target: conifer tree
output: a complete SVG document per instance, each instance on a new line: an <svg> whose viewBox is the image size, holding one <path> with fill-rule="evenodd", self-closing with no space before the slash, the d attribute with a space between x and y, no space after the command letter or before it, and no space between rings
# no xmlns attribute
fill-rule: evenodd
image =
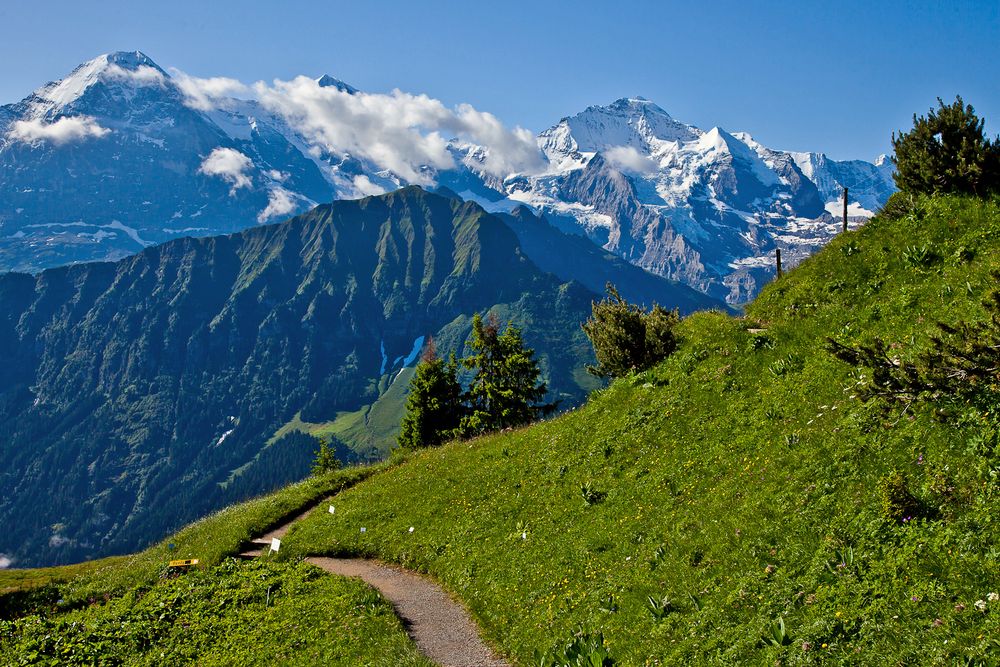
<svg viewBox="0 0 1000 667"><path fill-rule="evenodd" d="M463 360L463 366L476 371L466 395L468 412L462 421L463 434L469 436L485 432L524 425L553 409L555 405L539 403L547 391L546 385L539 382L540 372L533 350L526 348L519 328L509 325L501 331L499 320L493 315L485 322L477 313L473 319L473 330L467 345L473 354Z"/></svg>
<svg viewBox="0 0 1000 667"><path fill-rule="evenodd" d="M1000 403L1000 272L992 272L992 279L999 288L992 291L984 303L988 318L975 322L960 321L956 324L937 322L937 332L930 336L930 347L911 360L905 359L896 351L899 346L891 346L879 339L868 345L846 345L831 338L827 338L827 348L837 358L854 366L869 369L866 380L858 385L857 394L863 400L881 399L886 406L902 405L906 411L914 404L929 404L935 406L939 419L972 410L983 419L997 420L996 406Z"/></svg>
<svg viewBox="0 0 1000 667"><path fill-rule="evenodd" d="M892 141L895 153L892 159L897 169L894 179L901 191L931 194L936 192L983 195L1000 190L1000 140L990 141L984 135L984 121L976 115L972 106L965 104L960 96L948 106L938 97L938 110L930 109L927 116L913 117L914 127L908 133L893 134Z"/></svg>
<svg viewBox="0 0 1000 667"><path fill-rule="evenodd" d="M646 312L640 306L627 302L610 282L606 286L608 295L606 299L592 303L592 316L581 326L593 345L598 365L588 367L588 372L601 377L618 377L646 369L668 357L676 349L677 343L674 329L679 321L677 310L669 311L655 304L651 312Z"/></svg>
<svg viewBox="0 0 1000 667"><path fill-rule="evenodd" d="M341 466L340 462L336 457L334 449L331 447L327 438L319 438L319 449L315 452L315 456L312 469L312 475L319 475L338 470Z"/></svg>
<svg viewBox="0 0 1000 667"><path fill-rule="evenodd" d="M410 382L405 414L397 441L401 447L413 448L438 445L456 436L462 414L461 387L457 379L457 363L453 353L447 363L437 355L433 338L426 345L414 375Z"/></svg>

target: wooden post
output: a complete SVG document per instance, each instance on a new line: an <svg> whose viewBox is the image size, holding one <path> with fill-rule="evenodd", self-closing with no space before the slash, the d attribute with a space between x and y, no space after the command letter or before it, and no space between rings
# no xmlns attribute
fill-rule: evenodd
<svg viewBox="0 0 1000 667"><path fill-rule="evenodd" d="M783 275L782 270L781 257L781 253L780 248L776 248L775 254L776 258L776 271L777 277L781 277Z"/></svg>
<svg viewBox="0 0 1000 667"><path fill-rule="evenodd" d="M844 186L843 191L843 230L844 232L848 231L848 188Z"/></svg>

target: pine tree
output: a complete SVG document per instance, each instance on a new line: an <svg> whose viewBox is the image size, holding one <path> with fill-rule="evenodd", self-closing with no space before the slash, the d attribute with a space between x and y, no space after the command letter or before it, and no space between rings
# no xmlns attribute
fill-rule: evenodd
<svg viewBox="0 0 1000 667"><path fill-rule="evenodd" d="M453 353L447 363L438 356L432 338L425 347L422 357L410 382L405 414L397 441L401 447L412 448L438 445L456 436L462 414L461 387L457 379L457 363Z"/></svg>
<svg viewBox="0 0 1000 667"><path fill-rule="evenodd" d="M336 458L335 451L330 446L328 438L319 438L319 449L315 452L315 456L312 469L312 475L319 475L338 470L341 466L340 461Z"/></svg>
<svg viewBox="0 0 1000 667"><path fill-rule="evenodd" d="M965 104L959 95L953 104L947 105L938 97L938 110L930 109L927 116L913 117L914 127L909 133L893 134L892 141L895 153L892 159L898 170L894 177L897 186L904 192L933 194L938 192L968 194L982 196L1000 189L1000 140L990 141L984 137L984 121L977 117L972 106Z"/></svg>
<svg viewBox="0 0 1000 667"><path fill-rule="evenodd" d="M608 297L602 301L592 303L592 316L581 326L593 345L598 363L596 367L588 367L588 371L600 377L617 377L644 370L668 357L676 348L677 342L674 330L679 320L677 310L669 311L655 304L651 312L646 312L640 306L627 302L610 282L606 286Z"/></svg>
<svg viewBox="0 0 1000 667"><path fill-rule="evenodd" d="M548 391L546 385L539 382L540 372L533 350L526 348L519 328L509 324L502 332L499 320L492 314L485 324L477 313L473 319L473 331L467 345L473 354L463 360L463 366L475 372L466 395L468 413L462 420L462 434L469 436L500 429L524 425L553 409L555 405L539 403Z"/></svg>

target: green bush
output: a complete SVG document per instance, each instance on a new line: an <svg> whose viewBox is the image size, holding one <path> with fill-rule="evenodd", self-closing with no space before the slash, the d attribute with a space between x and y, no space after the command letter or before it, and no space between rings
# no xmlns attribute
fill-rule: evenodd
<svg viewBox="0 0 1000 667"><path fill-rule="evenodd" d="M400 447L409 448L439 445L457 434L462 412L462 390L457 378L457 362L453 354L447 362L437 355L433 338L428 344L410 382L405 414L397 440Z"/></svg>
<svg viewBox="0 0 1000 667"><path fill-rule="evenodd" d="M913 192L899 191L892 194L879 210L878 214L881 218L889 220L899 220L912 216L918 216L921 211L921 200L919 195Z"/></svg>
<svg viewBox="0 0 1000 667"><path fill-rule="evenodd" d="M328 438L319 438L319 446L315 454L312 470L312 475L323 475L340 469L342 465L335 455L334 451L330 446Z"/></svg>
<svg viewBox="0 0 1000 667"><path fill-rule="evenodd" d="M588 371L600 377L618 377L647 369L669 357L677 347L675 329L679 321L677 310L669 311L655 303L652 310L647 312L637 305L629 303L621 296L612 284L608 283L606 287L608 295L606 299L592 304L592 315L582 326L593 346L598 363L597 367L589 367Z"/></svg>
<svg viewBox="0 0 1000 667"><path fill-rule="evenodd" d="M532 349L525 347L520 329L509 323L504 327L496 316L491 316L484 322L478 313L473 316L472 334L466 345L473 355L462 359L462 365L475 373L463 398L467 403L460 425L462 436L470 437L492 431L523 426L555 409L555 404L540 403L548 391L546 383L540 381L541 371Z"/></svg>

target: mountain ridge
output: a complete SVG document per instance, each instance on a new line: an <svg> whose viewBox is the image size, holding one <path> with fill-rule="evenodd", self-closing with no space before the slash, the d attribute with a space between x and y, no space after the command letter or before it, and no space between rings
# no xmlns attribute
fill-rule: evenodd
<svg viewBox="0 0 1000 667"><path fill-rule="evenodd" d="M25 563L58 562L133 548L226 503L305 476L316 441L292 432L272 443L271 435L292 420L327 421L376 401L415 357L424 336L435 335L442 352L461 351L473 313L494 310L519 324L532 323L524 337L536 350L552 398L574 404L597 384L582 371L592 354L579 327L596 295L574 281L564 282L538 268L523 252L509 226L474 203L433 195L415 186L384 195L324 205L286 222L215 237L187 237L153 247L113 263L89 263L49 269L36 276L12 273L0 276L0 340L11 353L0 374L0 450L8 467L0 481L0 550ZM361 460L380 455L363 443L337 443L339 455ZM37 503L39 495L63 495L63 504Z"/></svg>
<svg viewBox="0 0 1000 667"><path fill-rule="evenodd" d="M0 107L0 191L9 195L0 199L0 269L32 270L85 259L116 259L148 245L186 234L209 235L283 218L334 198L351 199L392 190L407 184L443 185L497 213L527 205L565 232L578 234L645 269L735 304L746 302L774 273L770 256L780 247L789 266L818 249L840 230L834 215L842 186L850 187L852 224L863 222L894 190L887 162L833 161L822 154L779 151L761 146L746 133L706 132L676 120L656 104L637 96L587 108L531 138L527 131L506 131L495 118L463 106L452 111L423 96L367 94L329 75L251 86L229 79L200 80L177 72L172 76L139 51L102 56L85 64L61 83L48 84L21 103ZM600 156L590 171L601 172L603 201L576 190L573 182ZM397 146L366 143L363 133L368 125L398 136ZM400 127L387 110L396 105L412 110L415 120ZM46 91L60 87L65 106L40 104ZM415 141L412 150L433 152L407 158L401 145Z"/></svg>

